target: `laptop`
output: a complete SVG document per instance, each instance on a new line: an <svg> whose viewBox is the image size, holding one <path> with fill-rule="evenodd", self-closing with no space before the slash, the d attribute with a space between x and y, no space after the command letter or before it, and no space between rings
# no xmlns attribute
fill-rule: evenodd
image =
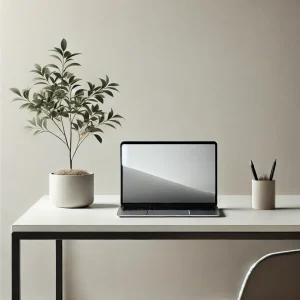
<svg viewBox="0 0 300 300"><path fill-rule="evenodd" d="M118 217L217 217L221 215L217 206L217 142L136 142L128 141L121 144L121 205L118 211Z"/></svg>

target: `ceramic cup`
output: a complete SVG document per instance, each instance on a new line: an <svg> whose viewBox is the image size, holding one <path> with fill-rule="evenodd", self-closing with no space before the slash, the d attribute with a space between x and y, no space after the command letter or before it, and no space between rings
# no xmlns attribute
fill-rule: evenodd
<svg viewBox="0 0 300 300"><path fill-rule="evenodd" d="M252 207L253 209L264 210L270 210L275 208L275 180L269 181L271 180L252 180Z"/></svg>

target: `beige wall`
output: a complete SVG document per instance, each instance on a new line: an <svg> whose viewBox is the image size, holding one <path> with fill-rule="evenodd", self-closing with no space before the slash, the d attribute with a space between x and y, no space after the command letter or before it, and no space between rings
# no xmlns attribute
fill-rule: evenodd
<svg viewBox="0 0 300 300"><path fill-rule="evenodd" d="M80 59L83 66L78 75L92 81L106 74L121 84L120 95L111 101L112 106L126 117L123 129L105 133L103 146L92 139L83 144L74 165L96 172L96 193L119 194L119 144L121 140L216 140L219 144L219 189L222 194L250 194L250 173L248 163L250 158L254 159L260 172L268 171L274 157L279 158L276 176L278 194L300 194L299 177L299 162L300 56L300 1L233 1L178 1L143 1L139 0L117 1L2 0L1 81L2 161L1 260L1 300L10 300L10 224L36 201L42 195L47 193L49 172L67 165L67 154L62 144L47 136L33 137L22 129L28 114L18 111L16 104L10 104L13 95L8 91L10 87L27 87L30 81L29 71L35 62L48 63L47 51L64 37L68 40L71 49L85 53ZM299 243L286 241L282 242L205 241L201 242L70 242L66 243L66 300L119 299L138 300L143 299L233 299L249 265L260 256L270 251L300 247ZM22 242L22 290L25 300L54 299L54 243L48 242ZM131 285L129 292L125 285Z"/></svg>

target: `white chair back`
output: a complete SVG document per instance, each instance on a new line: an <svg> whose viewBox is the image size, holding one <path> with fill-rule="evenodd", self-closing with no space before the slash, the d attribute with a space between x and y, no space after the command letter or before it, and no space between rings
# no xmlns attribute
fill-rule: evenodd
<svg viewBox="0 0 300 300"><path fill-rule="evenodd" d="M257 261L249 270L245 278L240 291L238 300L300 300L300 249L297 250L285 251L268 254Z"/></svg>

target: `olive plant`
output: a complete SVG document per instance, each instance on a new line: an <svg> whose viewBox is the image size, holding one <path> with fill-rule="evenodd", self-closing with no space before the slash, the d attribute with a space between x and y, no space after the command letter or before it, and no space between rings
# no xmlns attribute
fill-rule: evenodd
<svg viewBox="0 0 300 300"><path fill-rule="evenodd" d="M104 103L105 97L109 96L113 97L118 85L117 83L111 83L107 75L104 80L101 77L99 85L84 81L69 70L81 65L75 61L75 57L82 53L73 53L67 50L67 41L63 38L59 47L54 47L50 56L54 58L56 63L47 64L43 68L40 64L35 64L35 70L29 71L37 74L33 81L33 87L21 91L15 87L10 90L18 96L12 101L20 101L25 102L19 108L26 109L35 114L32 120L28 120L29 124L26 128L35 134L49 133L64 143L68 150L69 162L70 169L72 169L74 156L81 145L89 136L94 136L98 142L102 143L102 136L104 126L115 128L121 125L120 121L123 117L112 110L106 112L100 107ZM34 86L42 85L40 90L35 90ZM49 125L50 121L52 125L50 129Z"/></svg>

